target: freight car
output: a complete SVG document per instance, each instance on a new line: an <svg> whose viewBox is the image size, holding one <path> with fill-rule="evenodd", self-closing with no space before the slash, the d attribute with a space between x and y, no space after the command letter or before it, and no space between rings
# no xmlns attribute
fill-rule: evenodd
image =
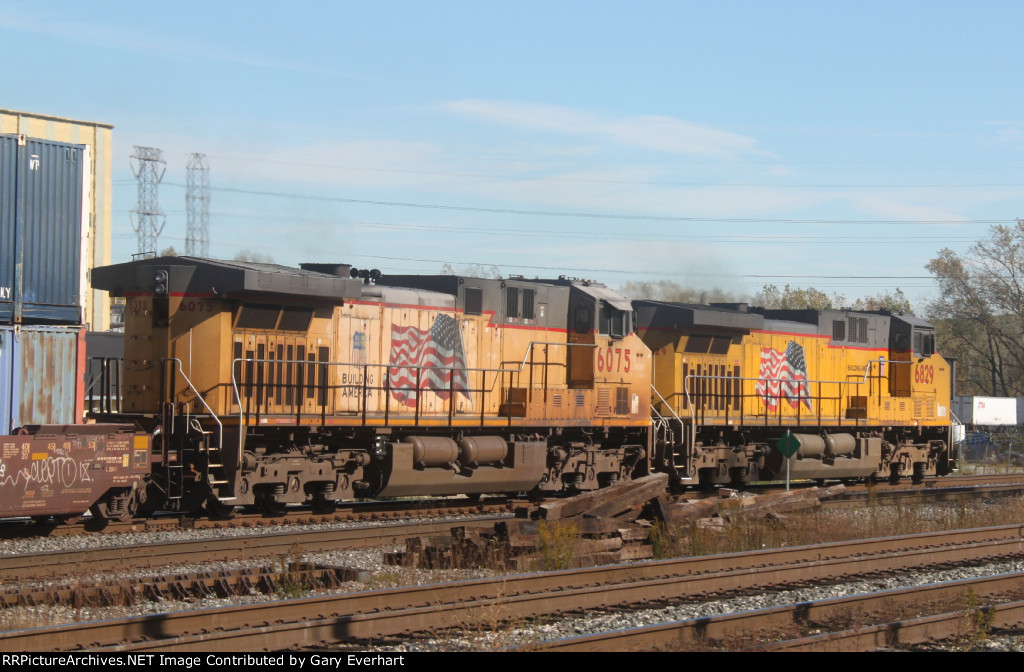
<svg viewBox="0 0 1024 672"><path fill-rule="evenodd" d="M528 492L544 495L586 491L656 472L668 472L675 489L780 478L789 470L792 478L877 480L950 473L954 466L950 451L950 365L936 353L934 327L914 317L884 312L759 310L742 305L696 305L628 300L601 284L575 279L490 279L452 275L389 275L343 265L308 264L298 269L269 264L176 257L141 260L94 270L93 286L125 298L124 380L116 398L100 399L92 418L97 436L120 436L122 479L94 492L93 515L117 519L162 510L222 512L236 506L253 506L275 515L287 504L306 503L323 512L350 498ZM60 430L29 428L28 436L60 435ZM113 475L114 459L103 466Z"/></svg>
<svg viewBox="0 0 1024 672"><path fill-rule="evenodd" d="M151 437L132 425L77 424L73 425L32 425L22 428L17 434L0 437L0 510L4 517L31 517L41 522L53 519L62 522L76 519L89 509L98 518L117 519L132 517L138 502L146 498L146 483L151 471Z"/></svg>
<svg viewBox="0 0 1024 672"><path fill-rule="evenodd" d="M951 365L936 352L935 327L915 317L886 311L786 310L749 309L743 304L705 306L636 300L639 333L653 352L654 418L658 436L654 468L670 471L681 484L737 483L786 477L788 448L788 472L793 478L889 480L894 483L907 474L917 483L926 475L946 475L955 467L951 452Z"/></svg>

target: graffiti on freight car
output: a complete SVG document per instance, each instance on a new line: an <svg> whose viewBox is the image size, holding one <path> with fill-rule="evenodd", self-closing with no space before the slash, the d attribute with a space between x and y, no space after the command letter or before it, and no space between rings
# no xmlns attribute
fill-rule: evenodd
<svg viewBox="0 0 1024 672"><path fill-rule="evenodd" d="M9 463L0 458L0 488L19 488L26 489L34 485L49 485L67 488L79 483L88 482L92 480L88 473L89 461L80 462L73 457L48 457L44 459L33 460L26 466L21 466Z"/></svg>

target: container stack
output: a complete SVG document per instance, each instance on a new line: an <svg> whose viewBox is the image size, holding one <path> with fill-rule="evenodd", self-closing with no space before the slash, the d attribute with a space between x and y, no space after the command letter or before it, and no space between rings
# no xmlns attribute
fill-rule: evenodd
<svg viewBox="0 0 1024 672"><path fill-rule="evenodd" d="M20 426L39 424L74 424L82 421L84 400L85 332L82 301L85 270L81 245L88 229L86 211L85 146L30 138L23 135L0 135L0 435L11 433Z"/></svg>

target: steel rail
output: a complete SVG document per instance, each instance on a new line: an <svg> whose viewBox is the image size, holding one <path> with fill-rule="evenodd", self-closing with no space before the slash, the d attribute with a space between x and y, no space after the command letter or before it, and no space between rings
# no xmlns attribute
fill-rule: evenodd
<svg viewBox="0 0 1024 672"><path fill-rule="evenodd" d="M915 609L917 614L924 611L947 610L956 602L966 609L965 595L972 593L979 599L1003 599L1004 594L1019 595L1024 589L1024 573L1009 573L950 582L873 592L843 597L809 601L795 604L685 620L562 639L530 647L548 651L597 651L715 649L725 644L726 648L753 648L757 650L870 650L876 648L878 631L889 634L888 645L923 643L926 639L905 636L901 621L899 626L877 624L877 615ZM823 628L831 620L847 623L852 620L860 621L858 627L796 638L792 635ZM780 641L749 647L743 643L779 637ZM962 625L965 610L953 611L959 618L957 624ZM957 632L949 632L938 638L953 636ZM1009 627L1008 621L1000 627Z"/></svg>
<svg viewBox="0 0 1024 672"><path fill-rule="evenodd" d="M255 628L243 628L216 633L209 628L165 641L151 640L110 647L115 650L140 651L251 649L272 649L299 646L321 646L340 641L372 641L377 638L415 632L435 632L448 628L465 628L467 624L496 623L563 612L609 608L622 605L683 599L722 592L761 590L768 586L802 584L841 577L893 571L937 562L958 562L1010 555L1024 555L1020 542L998 542L978 547L940 550L930 549L888 554L869 560L854 557L782 566L738 570L705 575L654 579L646 581L603 584L566 591L561 581L539 577L528 590L522 585L520 593L495 595L459 603L444 602L438 596L432 604L345 615L345 610L334 607L332 613L319 612L325 617L308 620L308 611L291 615L279 609L261 615ZM280 622L280 631L271 625Z"/></svg>
<svg viewBox="0 0 1024 672"><path fill-rule="evenodd" d="M680 600L727 591L759 590L768 585L789 585L931 565L1024 556L1024 537L1020 525L982 530L901 537L753 553L521 575L397 589L312 597L237 607L202 610L4 633L0 634L0 649L27 650L98 648L121 650L259 650L351 640L370 640L391 634L464 626L473 623L649 601ZM937 546L943 537L957 546Z"/></svg>
<svg viewBox="0 0 1024 672"><path fill-rule="evenodd" d="M302 553L402 544L406 538L427 535L449 535L453 527L493 526L495 522L508 517L486 517L463 521L422 522L394 525L379 525L341 529L306 531L292 531L183 541L100 547L96 548L0 556L0 579L6 580L60 577L65 578L71 573L69 568L82 567L91 574L104 571L157 567L183 563L209 561L232 561L287 555L297 550Z"/></svg>
<svg viewBox="0 0 1024 672"><path fill-rule="evenodd" d="M797 650L806 651L867 651L903 645L911 645L945 640L961 634L965 616L964 610L877 625L873 627L825 634L778 643L763 649L775 651ZM988 627L996 629L1019 629L1024 623L1024 600L984 607L983 612L992 615L992 620Z"/></svg>
<svg viewBox="0 0 1024 672"><path fill-rule="evenodd" d="M999 497L1020 496L1024 490L1024 484L1010 483L1003 485L996 484L986 485L967 485L952 487L917 489L853 490L821 500L821 505L830 508L860 508L873 503L879 506L891 506L900 504L907 500L911 500L915 503L950 501L972 497Z"/></svg>

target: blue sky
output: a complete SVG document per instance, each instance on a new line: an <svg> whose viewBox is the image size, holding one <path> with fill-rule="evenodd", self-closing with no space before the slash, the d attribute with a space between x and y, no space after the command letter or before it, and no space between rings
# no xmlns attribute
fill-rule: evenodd
<svg viewBox="0 0 1024 672"><path fill-rule="evenodd" d="M918 303L934 292L923 266L944 246L963 252L993 225L1024 217L1024 108L1020 84L1024 3L1010 1L944 2L744 2L404 1L24 2L0 0L0 107L114 124L114 256L119 263L137 250L129 212L137 203L129 159L134 145L159 147L168 163L159 198L167 219L159 244L184 250L186 162L191 151L207 154L211 168L211 256L228 258L245 249L290 265L305 261L345 262L390 272L438 272L442 264L496 266L503 274L584 276L616 286L630 280L671 280L691 287L751 295L767 283L813 286L853 298L900 287Z"/></svg>

